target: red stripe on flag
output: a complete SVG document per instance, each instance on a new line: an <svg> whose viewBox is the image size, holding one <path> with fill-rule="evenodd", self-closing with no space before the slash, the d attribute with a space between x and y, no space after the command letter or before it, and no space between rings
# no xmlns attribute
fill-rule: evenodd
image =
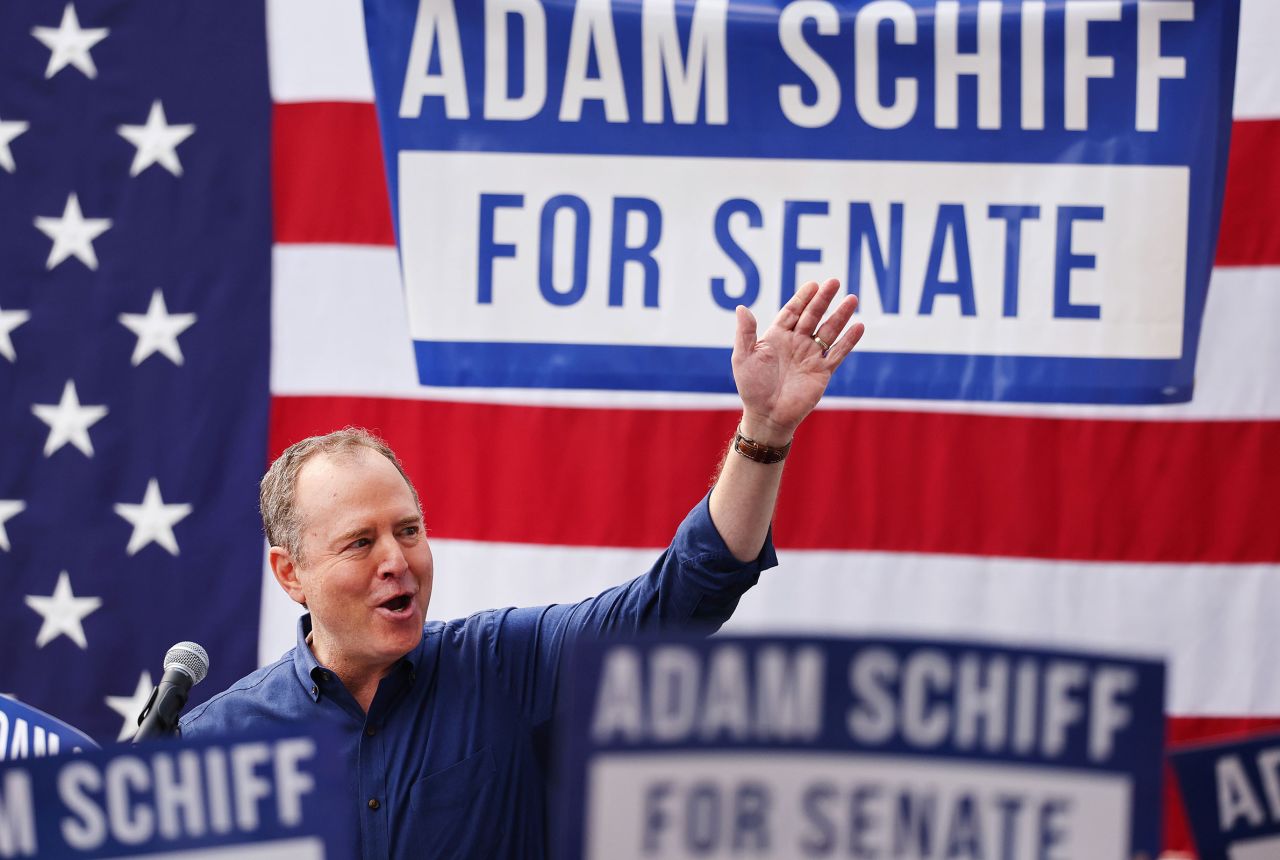
<svg viewBox="0 0 1280 860"><path fill-rule="evenodd" d="M1215 266L1252 266L1280 264L1280 120L1239 121L1233 124L1224 202Z"/></svg>
<svg viewBox="0 0 1280 860"><path fill-rule="evenodd" d="M778 544L789 548L873 550L1132 562L1274 562L1280 560L1280 534L1273 515L1280 503L1280 422L1170 422L1034 418L942 413L824 411L811 416L798 435L788 468L775 527ZM703 493L737 419L734 413L710 410L604 410L341 397L275 397L269 442L273 456L296 439L355 423L374 429L392 443L422 491L432 533L443 538L559 545L663 547L690 505Z"/></svg>
<svg viewBox="0 0 1280 860"><path fill-rule="evenodd" d="M1166 731L1166 745L1171 749L1186 746L1217 742L1256 734L1280 731L1280 717L1237 718L1233 717L1174 717L1167 720ZM1193 844L1175 775L1170 767L1166 764L1164 779L1164 850L1169 851L1193 851Z"/></svg>
<svg viewBox="0 0 1280 860"><path fill-rule="evenodd" d="M369 245L395 245L395 241L379 134L374 106L366 103L293 103L273 106L273 180L275 241L281 243L327 243Z"/></svg>

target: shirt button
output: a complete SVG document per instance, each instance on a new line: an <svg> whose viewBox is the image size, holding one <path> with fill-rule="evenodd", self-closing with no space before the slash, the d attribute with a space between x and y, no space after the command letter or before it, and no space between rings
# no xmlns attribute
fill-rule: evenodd
<svg viewBox="0 0 1280 860"><path fill-rule="evenodd" d="M377 730L374 726L368 726L365 730L366 736L371 737L376 734Z"/></svg>
<svg viewBox="0 0 1280 860"><path fill-rule="evenodd" d="M314 697L318 695L318 687L315 685L313 685L310 690L311 695Z"/></svg>
<svg viewBox="0 0 1280 860"><path fill-rule="evenodd" d="M380 808L380 802L375 798L371 798L368 802L368 807L372 810L376 810Z"/></svg>

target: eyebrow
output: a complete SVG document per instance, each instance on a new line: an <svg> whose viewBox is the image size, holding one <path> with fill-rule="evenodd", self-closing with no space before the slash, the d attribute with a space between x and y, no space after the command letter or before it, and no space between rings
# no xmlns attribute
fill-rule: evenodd
<svg viewBox="0 0 1280 860"><path fill-rule="evenodd" d="M332 544L344 544L361 536L366 535L375 530L370 526L358 526L333 538ZM398 529L404 526L414 524L423 525L423 520L422 516L416 514L402 518L395 523L395 528Z"/></svg>

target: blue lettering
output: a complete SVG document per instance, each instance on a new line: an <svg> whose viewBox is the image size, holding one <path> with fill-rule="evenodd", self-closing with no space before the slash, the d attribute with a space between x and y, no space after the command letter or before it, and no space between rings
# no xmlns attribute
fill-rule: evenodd
<svg viewBox="0 0 1280 860"><path fill-rule="evenodd" d="M708 853L715 849L720 842L720 829L721 813L719 792L713 783L705 782L696 784L690 789L687 806L687 824L686 837L688 846L696 853Z"/></svg>
<svg viewBox="0 0 1280 860"><path fill-rule="evenodd" d="M982 860L985 856L982 845L981 837L982 825L973 795L963 794L958 797L953 810L947 841L945 857L949 860Z"/></svg>
<svg viewBox="0 0 1280 860"><path fill-rule="evenodd" d="M996 804L999 810L1001 821L1001 829L1000 834L1001 846L999 860L1016 860L1016 843L1017 821L1024 802L1021 798L1014 796L1001 796L996 799Z"/></svg>
<svg viewBox="0 0 1280 860"><path fill-rule="evenodd" d="M887 314L898 314L899 308L901 274L903 203L893 202L890 207L889 240L889 261L885 261L870 204L866 202L855 202L850 204L848 292L856 296L860 295L860 280L862 268L861 250L865 242L868 249L880 296L882 311Z"/></svg>
<svg viewBox="0 0 1280 860"><path fill-rule="evenodd" d="M639 197L616 197L614 201L612 220L609 284L609 306L623 306L623 297L625 266L630 262L639 264L643 272L644 307L659 307L659 266L652 254L660 240L662 227L662 213L657 203L650 199ZM643 215L645 223L644 239L638 246L627 246L626 240L629 217L634 212Z"/></svg>
<svg viewBox="0 0 1280 860"><path fill-rule="evenodd" d="M805 791L802 800L802 810L807 823L811 825L812 830L807 830L800 845L807 856L821 856L830 854L835 846L835 826L823 809L823 805L830 802L837 794L836 787L830 783L817 783Z"/></svg>
<svg viewBox="0 0 1280 860"><path fill-rule="evenodd" d="M1055 849L1064 841L1066 834L1061 817L1070 809L1070 802L1065 799L1047 800L1040 809L1039 824L1039 842L1037 860L1061 860L1062 856Z"/></svg>
<svg viewBox="0 0 1280 860"><path fill-rule="evenodd" d="M1016 317L1018 312L1018 295L1020 264L1020 244L1022 221L1027 220L1038 220L1040 211L1038 206L991 205L988 210L988 217L993 220L997 219L1006 221L1006 235L1004 264L1003 317Z"/></svg>
<svg viewBox="0 0 1280 860"><path fill-rule="evenodd" d="M540 223L539 288L544 298L553 305L568 306L580 301L584 294L587 284L588 245L590 221L590 211L585 201L574 195L562 194L550 198L542 209ZM567 290L558 292L553 281L553 272L556 216L562 209L572 212L574 223L573 262L571 282Z"/></svg>
<svg viewBox="0 0 1280 860"><path fill-rule="evenodd" d="M720 247L743 274L744 286L741 294L735 297L730 295L726 288L726 278L716 277L711 280L711 293L717 305L728 310L734 310L739 303L750 307L757 300L760 288L759 270L751 258L734 239L730 231L730 220L734 214L746 214L748 226L754 229L760 228L763 223L762 213L758 205L751 200L740 198L726 200L717 210L715 220L715 237Z"/></svg>
<svg viewBox="0 0 1280 860"><path fill-rule="evenodd" d="M516 194L491 194L485 193L480 195L478 268L477 277L478 288L477 301L481 304L491 304L493 297L493 261L500 257L515 257L516 245L509 243L498 243L494 241L494 231L495 211L500 208L523 208L524 195Z"/></svg>
<svg viewBox="0 0 1280 860"><path fill-rule="evenodd" d="M1100 305L1073 304L1070 295L1070 277L1073 270L1090 270L1096 267L1096 256L1089 254L1076 254L1072 252L1072 235L1074 222L1078 220L1102 221L1104 216L1104 208L1097 206L1063 206L1058 209L1054 282L1054 316L1058 318L1100 319Z"/></svg>
<svg viewBox="0 0 1280 860"><path fill-rule="evenodd" d="M960 298L961 312L964 316L976 316L976 309L966 224L963 204L941 204L939 209L928 262L923 292L919 310L919 315L931 315L935 297L942 294L956 295ZM943 282L940 277L942 258L948 233L952 237L956 266L956 280L952 282Z"/></svg>
<svg viewBox="0 0 1280 860"><path fill-rule="evenodd" d="M874 855L874 849L867 846L864 841L868 831L874 828L876 820L865 807L880 794L880 789L873 785L861 785L854 789L851 799L850 820L850 853L856 857L869 857Z"/></svg>
<svg viewBox="0 0 1280 860"><path fill-rule="evenodd" d="M770 848L770 838L767 824L771 797L766 785L756 782L746 782L738 787L735 799L735 813L733 847L735 854L741 854L749 849L754 852L764 852Z"/></svg>
<svg viewBox="0 0 1280 860"><path fill-rule="evenodd" d="M669 818L662 809L662 804L671 792L673 785L669 782L659 782L648 787L645 793L643 846L645 854L654 854L662 849L660 834L668 827Z"/></svg>
<svg viewBox="0 0 1280 860"><path fill-rule="evenodd" d="M933 832L936 815L936 796L932 794L917 796L907 790L899 795L893 833L893 856L898 857L914 856L925 857L932 856Z"/></svg>
<svg viewBox="0 0 1280 860"><path fill-rule="evenodd" d="M798 246L799 220L806 215L827 215L829 205L823 201L784 201L784 224L782 245L781 288L780 306L785 304L795 293L796 285L796 268L801 263L820 263L822 258L821 248L802 248Z"/></svg>

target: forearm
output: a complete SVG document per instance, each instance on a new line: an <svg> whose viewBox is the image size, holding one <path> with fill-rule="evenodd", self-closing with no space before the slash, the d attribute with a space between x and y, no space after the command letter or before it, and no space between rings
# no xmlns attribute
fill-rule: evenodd
<svg viewBox="0 0 1280 860"><path fill-rule="evenodd" d="M730 552L739 560L745 562L755 559L763 547L775 509L784 463L766 464L756 462L730 449L709 500L711 519ZM770 447L781 447L790 442L794 429L778 427L744 413L741 426L744 435Z"/></svg>

